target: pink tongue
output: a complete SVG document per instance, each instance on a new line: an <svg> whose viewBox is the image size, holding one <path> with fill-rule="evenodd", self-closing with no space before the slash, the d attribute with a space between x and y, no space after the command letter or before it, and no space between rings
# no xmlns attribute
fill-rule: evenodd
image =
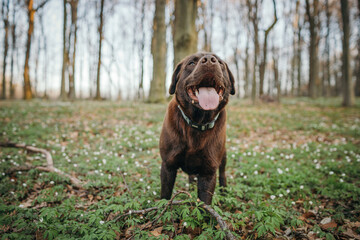
<svg viewBox="0 0 360 240"><path fill-rule="evenodd" d="M202 87L198 89L199 93L197 96L199 101L200 106L205 110L211 110L216 109L219 103L219 96L215 89L211 87Z"/></svg>

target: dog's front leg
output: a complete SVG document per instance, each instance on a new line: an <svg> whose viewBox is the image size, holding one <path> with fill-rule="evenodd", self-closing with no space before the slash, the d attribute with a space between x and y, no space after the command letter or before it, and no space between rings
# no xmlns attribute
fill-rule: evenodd
<svg viewBox="0 0 360 240"><path fill-rule="evenodd" d="M172 169L168 167L164 161L162 162L161 173L161 198L164 199L168 199L168 201L171 197L173 188L177 173L177 169Z"/></svg>
<svg viewBox="0 0 360 240"><path fill-rule="evenodd" d="M216 172L213 173L208 175L199 175L198 182L198 198L206 204L210 205L211 203L215 188L216 182Z"/></svg>

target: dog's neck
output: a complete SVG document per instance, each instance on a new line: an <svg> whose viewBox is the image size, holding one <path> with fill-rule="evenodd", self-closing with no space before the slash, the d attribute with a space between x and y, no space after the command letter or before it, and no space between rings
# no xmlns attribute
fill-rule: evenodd
<svg viewBox="0 0 360 240"><path fill-rule="evenodd" d="M187 115L179 104L177 106L183 118L187 124L191 127L201 131L205 131L214 128L216 121L218 118L220 114L220 112L210 111L205 111L198 109L199 110L195 109L192 107L192 114L189 114L190 116ZM216 114L215 116L213 115Z"/></svg>

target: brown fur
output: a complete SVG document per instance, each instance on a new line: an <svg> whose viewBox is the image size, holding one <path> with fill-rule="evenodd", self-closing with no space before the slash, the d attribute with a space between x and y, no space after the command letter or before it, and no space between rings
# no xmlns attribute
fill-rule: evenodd
<svg viewBox="0 0 360 240"><path fill-rule="evenodd" d="M187 57L178 64L174 72L169 92L175 95L169 104L165 117L160 138L160 152L162 160L161 175L161 198L170 199L172 192L178 167L182 169L191 176L198 175L198 197L207 204L211 204L213 194L215 189L216 181L216 172L219 168L219 178L220 186L226 187L225 164L226 166L226 151L225 147L226 137L226 113L225 106L228 102L229 94L234 94L234 79L226 64L222 60L212 53L198 53ZM216 109L206 111L202 109L198 103L193 103L187 92L187 88L194 85L201 86L222 86L224 90L223 94L223 98ZM220 113L216 122L214 128L203 131L193 128L186 123L177 105L180 105L186 115L193 121L199 124L204 124L212 121L218 113ZM200 62L205 60L209 61L205 63Z"/></svg>

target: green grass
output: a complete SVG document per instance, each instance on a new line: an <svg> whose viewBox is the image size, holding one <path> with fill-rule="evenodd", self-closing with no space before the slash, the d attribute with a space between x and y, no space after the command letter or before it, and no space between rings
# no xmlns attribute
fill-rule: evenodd
<svg viewBox="0 0 360 240"><path fill-rule="evenodd" d="M32 239L37 237L47 239L126 239L132 236L137 239L221 239L225 236L215 220L199 206L196 200L196 188L190 190L187 181L187 175L180 171L176 181L175 191L182 190L189 191L193 197L189 198L185 195L178 195L176 200L185 199L189 204L171 206L150 229L141 230L144 224L155 219L161 211L141 215L133 214L118 221L111 220L114 216L136 210L157 206L163 209L167 201L159 200L160 188L160 160L158 142L166 106L153 104L82 101L70 103L34 101L30 102L15 101L11 102L0 102L0 142L24 143L49 150L53 156L55 167L78 178L85 183L84 189L79 190L72 187L69 180L54 173L43 172L34 169L6 174L11 168L28 164L36 166L45 164L45 157L19 149L0 148L0 235L2 239ZM360 102L353 108L341 108L340 99L322 99L314 101L306 99L285 99L282 104L251 105L244 101L232 99L228 107L227 151L228 157L227 169L228 187L223 195L217 187L212 207L226 220L234 234L245 239L285 237L287 229L292 230L286 237L299 238L313 233L317 238L334 239L347 236L345 232L348 228L355 234L360 234L360 228L350 224L360 221ZM331 221L337 223L335 228L326 228L319 222L327 217L331 217ZM308 212L313 214L310 218Z"/></svg>

